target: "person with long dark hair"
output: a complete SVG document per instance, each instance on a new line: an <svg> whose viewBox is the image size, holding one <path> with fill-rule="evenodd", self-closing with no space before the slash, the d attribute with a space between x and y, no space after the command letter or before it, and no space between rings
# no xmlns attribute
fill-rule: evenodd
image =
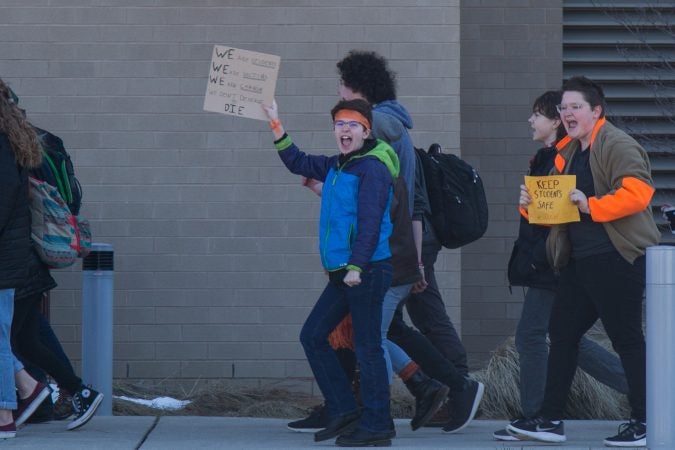
<svg viewBox="0 0 675 450"><path fill-rule="evenodd" d="M86 424L95 414L103 399L103 395L90 387L84 385L81 379L76 375L70 362L60 354L58 343L50 343L43 340L40 330L40 309L44 294L56 286L56 282L51 276L49 267L40 258L32 246L24 262L27 277L23 285L14 291L14 316L12 321L11 334L12 347L19 356L29 363L43 370L55 380L59 388L59 396L71 399L74 415L73 420L68 423L67 430L74 430ZM42 180L50 168L45 159L39 166L30 168L29 176ZM42 155L44 145L38 137L40 155ZM18 98L13 94L14 103L18 105ZM37 130L33 126L26 122L33 130Z"/></svg>
<svg viewBox="0 0 675 450"><path fill-rule="evenodd" d="M13 315L14 291L25 283L27 276L26 262L31 252L28 170L41 164L42 153L35 133L16 104L15 99L7 85L0 79L0 298L0 439L16 437L16 427L26 421L35 410L50 393L49 387L33 379L11 351L10 332ZM15 409L16 417L12 416Z"/></svg>

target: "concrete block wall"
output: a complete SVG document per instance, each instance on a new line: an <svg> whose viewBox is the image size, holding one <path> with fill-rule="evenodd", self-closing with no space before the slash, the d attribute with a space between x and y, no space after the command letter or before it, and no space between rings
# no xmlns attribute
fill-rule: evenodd
<svg viewBox="0 0 675 450"><path fill-rule="evenodd" d="M325 282L316 253L316 223L319 201L281 166L266 123L203 112L202 107L213 44L221 44L280 55L282 62L276 94L285 126L300 146L313 152L335 151L328 112L337 100L336 61L353 48L376 50L388 58L399 76L399 97L416 120L415 142L424 147L436 141L455 151L459 148L460 83L459 0L345 0L338 3L321 0L245 0L223 2L207 0L63 1L23 0L2 2L0 12L0 75L16 90L32 122L61 136L71 153L85 194L83 214L91 220L96 241L111 243L115 250L114 376L118 379L206 380L223 379L250 384L279 379L311 376L298 341L299 329ZM52 323L77 366L80 358L80 267L57 272L58 286L51 298ZM449 252L441 257L436 271L454 321L460 323L459 252Z"/></svg>
<svg viewBox="0 0 675 450"><path fill-rule="evenodd" d="M518 229L517 197L530 159L539 146L532 139L527 121L533 100L544 91L560 88L562 77L562 0L468 0L461 3L461 154L481 171L490 207L490 222L485 237L463 249L461 259L463 339L469 353L471 366L480 368L487 360L492 350L513 334L520 314L523 295L522 288L513 288L513 295L509 292L506 271L508 260Z"/></svg>

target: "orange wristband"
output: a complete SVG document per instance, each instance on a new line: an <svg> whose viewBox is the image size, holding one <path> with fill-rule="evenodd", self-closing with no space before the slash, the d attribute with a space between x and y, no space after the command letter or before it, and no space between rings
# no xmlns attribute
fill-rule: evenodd
<svg viewBox="0 0 675 450"><path fill-rule="evenodd" d="M271 120L269 123L271 129L274 130L278 129L281 125L281 121L278 119L273 119L275 120Z"/></svg>

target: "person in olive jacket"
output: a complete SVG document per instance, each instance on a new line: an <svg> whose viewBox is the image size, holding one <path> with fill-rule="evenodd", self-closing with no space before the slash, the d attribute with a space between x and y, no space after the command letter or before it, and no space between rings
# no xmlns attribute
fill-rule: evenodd
<svg viewBox="0 0 675 450"><path fill-rule="evenodd" d="M569 192L569 200L579 208L581 221L553 225L547 239L547 254L553 267L560 272L560 285L550 318L549 333L551 342L543 404L535 417L512 422L507 428L510 433L545 442L562 442L566 440L562 416L577 365L580 338L600 318L615 350L620 356L629 387L630 420L620 425L617 434L604 439L605 446L646 446L646 353L642 322L643 295L646 283L646 247L658 244L660 236L649 207L654 191L648 155L640 144L605 118L606 103L602 87L584 77L573 77L564 83L562 101L557 107L568 135L555 145L557 150L552 174L576 175L576 187ZM521 185L519 205L526 211L533 199L526 187Z"/></svg>

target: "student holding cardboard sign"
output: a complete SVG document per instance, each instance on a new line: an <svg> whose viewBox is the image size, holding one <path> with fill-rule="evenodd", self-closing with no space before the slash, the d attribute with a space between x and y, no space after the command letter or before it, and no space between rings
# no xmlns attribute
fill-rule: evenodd
<svg viewBox="0 0 675 450"><path fill-rule="evenodd" d="M581 213L581 221L552 227L547 244L552 263L560 272L560 286L550 319L549 332L551 344L543 405L535 417L513 421L506 429L515 435L546 442L564 442L566 438L561 419L577 364L579 339L600 317L613 346L621 358L629 387L630 421L621 425L617 434L604 440L606 446L646 446L646 385L645 344L642 326L642 303L645 284L645 248L658 243L660 236L648 207L654 192L648 156L643 148L633 139L605 119L605 98L601 87L585 77L573 77L564 84L562 101L557 107L568 135L557 144L554 174L573 174L577 176L577 187L568 194ZM521 189L520 205L526 209L532 200L527 189Z"/></svg>
<svg viewBox="0 0 675 450"><path fill-rule="evenodd" d="M548 349L547 338L550 318L558 287L558 279L546 258L546 240L550 227L536 224L532 221L533 208L528 208L529 218L521 217L518 238L514 244L508 266L508 278L511 286L523 286L525 292L523 305L515 336L515 345L518 353L520 405L523 417L533 417L538 413L543 401L547 373ZM533 140L545 144L530 161L529 179L537 180L530 192L540 190L569 203L579 219L579 211L566 195L575 185L565 189L558 181L558 177L577 178L572 175L549 176L556 154L555 144L565 136L565 130L556 107L561 101L562 95L561 91L547 91L535 100L529 120ZM617 356L584 335L579 342L579 367L602 383L624 394L629 391L621 363ZM503 428L492 433L494 438L501 441L519 441Z"/></svg>

